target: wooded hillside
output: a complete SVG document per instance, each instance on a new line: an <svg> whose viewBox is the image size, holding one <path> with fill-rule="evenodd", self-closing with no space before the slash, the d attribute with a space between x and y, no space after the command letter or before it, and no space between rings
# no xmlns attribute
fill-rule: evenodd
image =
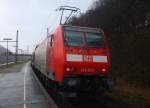
<svg viewBox="0 0 150 108"><path fill-rule="evenodd" d="M77 26L99 27L103 29L106 32L108 32L108 39L110 48L112 63L112 69L111 73L113 77L118 78L123 78L131 84L138 86L149 86L150 80L150 26L150 1L148 0L99 0L95 2L94 2L88 11L80 16L81 17L72 17L68 23Z"/></svg>

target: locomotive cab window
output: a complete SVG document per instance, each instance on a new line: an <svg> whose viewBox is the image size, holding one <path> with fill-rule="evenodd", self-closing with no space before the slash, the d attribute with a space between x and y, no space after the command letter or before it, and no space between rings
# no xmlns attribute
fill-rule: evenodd
<svg viewBox="0 0 150 108"><path fill-rule="evenodd" d="M64 39L65 43L65 46L78 46L83 47L84 45L84 33L80 32L72 31L67 31L66 30Z"/></svg>
<svg viewBox="0 0 150 108"><path fill-rule="evenodd" d="M85 32L71 31L65 31L65 35L64 40L65 46L69 46L80 47L86 47L93 48L91 47L96 48L104 48L105 44L104 46L104 39L102 33L94 33L90 32L92 33L88 32L90 33Z"/></svg>
<svg viewBox="0 0 150 108"><path fill-rule="evenodd" d="M88 47L93 47L100 48L104 48L104 39L102 34L100 33L86 33L86 43Z"/></svg>

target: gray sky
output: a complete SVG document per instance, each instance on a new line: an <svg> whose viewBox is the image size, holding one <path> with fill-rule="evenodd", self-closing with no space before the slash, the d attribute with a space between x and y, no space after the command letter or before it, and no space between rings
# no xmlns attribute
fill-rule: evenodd
<svg viewBox="0 0 150 108"><path fill-rule="evenodd" d="M32 51L36 44L40 43L46 36L46 28L48 27L51 29L58 25L59 21L60 13L55 11L56 8L62 5L67 5L79 7L81 10L81 12L85 12L89 7L95 0L0 0L0 40L1 40L5 37L7 37L11 38L15 40L16 35L16 31L18 28L19 32L19 46L20 48L25 50L27 49L27 45L29 45L30 49L30 51ZM13 52L15 48L12 46L15 46L15 44L10 42L9 47ZM0 45L6 46L6 42L5 44L0 43Z"/></svg>

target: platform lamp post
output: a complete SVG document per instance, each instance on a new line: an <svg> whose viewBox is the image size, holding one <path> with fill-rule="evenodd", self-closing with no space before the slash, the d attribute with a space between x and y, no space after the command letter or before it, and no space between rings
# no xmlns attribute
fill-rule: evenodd
<svg viewBox="0 0 150 108"><path fill-rule="evenodd" d="M6 63L7 65L6 66L8 67L8 42L12 40L11 38L4 38L3 40L7 42L7 46L6 53Z"/></svg>
<svg viewBox="0 0 150 108"><path fill-rule="evenodd" d="M8 65L8 42L16 42L16 50L15 61L17 64L17 60L18 48L18 33L19 31L17 29L16 37L16 41L12 41L12 39L10 38L4 38L3 41L0 41L1 42L7 42L7 50L6 54L7 58L7 67Z"/></svg>
<svg viewBox="0 0 150 108"><path fill-rule="evenodd" d="M17 64L18 56L18 37L19 31L17 29L16 36L16 50L15 61Z"/></svg>
<svg viewBox="0 0 150 108"><path fill-rule="evenodd" d="M18 59L18 46L19 48L18 44L19 40L18 39L19 31L17 29L16 36L16 41L13 42L16 42L16 46L14 46L16 51L15 54L15 63L17 63Z"/></svg>

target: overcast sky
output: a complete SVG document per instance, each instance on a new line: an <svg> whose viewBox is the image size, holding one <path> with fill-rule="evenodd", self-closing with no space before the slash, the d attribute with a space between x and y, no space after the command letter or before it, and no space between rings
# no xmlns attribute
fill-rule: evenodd
<svg viewBox="0 0 150 108"><path fill-rule="evenodd" d="M60 6L65 5L75 6L80 8L81 10L81 12L85 12L89 7L95 0L0 0L0 40L7 37L12 39L15 40L16 35L16 31L18 28L19 32L19 48L26 50L27 49L27 45L29 45L30 49L31 52L33 48L34 48L36 44L40 43L46 36L46 29L47 27L52 28L58 24L59 22L59 18L60 14L54 10ZM15 44L10 42L9 47L13 52L15 48L12 46L15 46ZM0 45L2 45L6 47L6 42L5 44L0 43Z"/></svg>

